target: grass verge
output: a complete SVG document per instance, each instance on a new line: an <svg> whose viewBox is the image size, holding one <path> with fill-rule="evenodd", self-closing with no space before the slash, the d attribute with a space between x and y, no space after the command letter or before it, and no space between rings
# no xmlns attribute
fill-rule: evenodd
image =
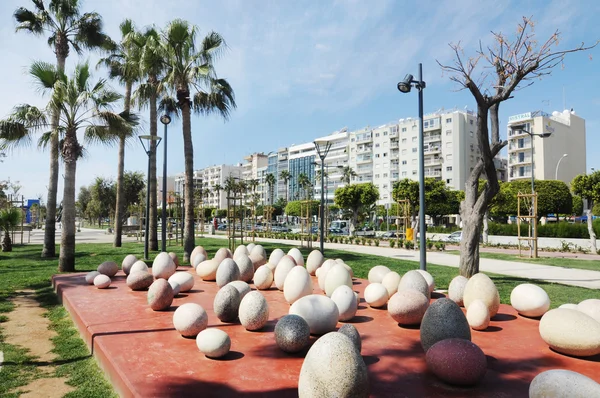
<svg viewBox="0 0 600 398"><path fill-rule="evenodd" d="M600 271L600 261L571 258L541 257L536 259L530 258L522 258L513 254L498 253L484 252L480 252L480 257L483 258L493 259L516 262L528 263L561 267L567 268L584 269L589 270ZM452 254L459 255L459 251L455 250L446 252Z"/></svg>

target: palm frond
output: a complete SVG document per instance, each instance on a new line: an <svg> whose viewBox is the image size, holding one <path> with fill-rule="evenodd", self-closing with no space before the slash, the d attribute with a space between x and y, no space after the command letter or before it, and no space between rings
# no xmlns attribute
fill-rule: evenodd
<svg viewBox="0 0 600 398"><path fill-rule="evenodd" d="M6 120L0 121L0 142L10 149L21 146L27 146L31 144L32 138L32 134L39 129L48 127L48 122L44 112L38 108L30 105L24 104L16 107Z"/></svg>
<svg viewBox="0 0 600 398"><path fill-rule="evenodd" d="M38 140L38 148L43 150L47 149L51 142L54 132L52 131L47 131L42 134ZM59 134L63 132L63 130L59 128Z"/></svg>
<svg viewBox="0 0 600 398"><path fill-rule="evenodd" d="M13 15L17 23L16 31L25 30L37 35L43 34L44 28L44 21L41 15L35 13L23 7L21 7L14 11Z"/></svg>
<svg viewBox="0 0 600 398"><path fill-rule="evenodd" d="M206 58L209 63L219 58L223 53L227 47L224 39L221 35L216 32L212 31L207 34L204 38L201 45L200 51Z"/></svg>
<svg viewBox="0 0 600 398"><path fill-rule="evenodd" d="M116 144L119 140L119 135L114 133L109 126L101 125L90 125L85 128L84 139L87 143L98 143L103 144L109 146Z"/></svg>
<svg viewBox="0 0 600 398"><path fill-rule="evenodd" d="M110 48L113 43L109 36L103 33L103 25L102 18L98 13L90 12L82 15L82 16L75 24L77 28L74 41L78 43L84 48L91 49L105 47Z"/></svg>
<svg viewBox="0 0 600 398"><path fill-rule="evenodd" d="M55 84L58 79L58 72L55 66L47 62L37 61L30 66L29 70L29 74L33 77L38 88L41 92L47 91L53 89Z"/></svg>
<svg viewBox="0 0 600 398"><path fill-rule="evenodd" d="M118 101L123 98L123 95L115 91L111 90L104 89L96 94L97 95L92 95L92 100L94 101L96 108L101 109L110 108Z"/></svg>
<svg viewBox="0 0 600 398"><path fill-rule="evenodd" d="M168 95L165 95L160 99L157 110L162 114L166 114L171 116L180 117L180 110L176 98Z"/></svg>
<svg viewBox="0 0 600 398"><path fill-rule="evenodd" d="M138 109L142 109L146 107L152 97L153 93L156 93L156 88L151 84L147 83L143 83L138 85L132 96L132 104L138 107Z"/></svg>
<svg viewBox="0 0 600 398"><path fill-rule="evenodd" d="M55 15L59 16L58 20L59 19L65 20L65 21L74 19L79 16L79 1L69 0L51 0L48 9Z"/></svg>
<svg viewBox="0 0 600 398"><path fill-rule="evenodd" d="M232 109L236 109L235 95L233 90L229 83L224 79L212 79L210 83L210 92L200 91L196 92L193 99L193 108L195 112L205 115L216 113L223 117L227 121Z"/></svg>
<svg viewBox="0 0 600 398"><path fill-rule="evenodd" d="M78 91L83 92L87 91L88 87L88 81L91 75L89 65L88 63L82 63L76 66L75 71L73 78L74 83L77 87ZM95 87L95 89L101 89Z"/></svg>

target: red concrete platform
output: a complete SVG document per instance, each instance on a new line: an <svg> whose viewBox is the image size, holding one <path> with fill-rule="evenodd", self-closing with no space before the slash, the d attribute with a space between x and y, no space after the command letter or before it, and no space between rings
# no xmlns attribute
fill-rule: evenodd
<svg viewBox="0 0 600 398"><path fill-rule="evenodd" d="M222 324L213 313L213 300L218 289L214 282L203 282L197 275L194 290L176 297L171 308L163 312L152 311L146 304L146 292L133 292L126 287L124 274L118 273L109 289L99 290L85 283L83 274L54 276L53 282L58 295L86 342L120 395L126 397L244 396L263 397L297 397L297 383L305 352L295 355L284 354L276 345L273 332L277 319L288 313L289 305L285 302L282 292L275 290L264 291L270 310L269 322L263 331L248 332L240 324ZM368 367L372 397L516 397L527 396L529 383L541 371L560 368L576 371L600 382L600 356L583 359L569 357L552 352L539 336L537 320L521 317L509 306L503 305L486 332L472 331L472 341L481 347L488 359L488 372L481 384L474 388L460 388L447 385L427 371L424 354L420 344L418 328L404 328L397 325L385 310L373 309L362 303L353 322L363 338L362 354ZM223 328L232 339L231 351L223 360L210 360L199 352L194 339L183 338L172 326L173 310L185 302L195 302L203 306L209 315L209 327ZM363 296L367 281L356 279L354 288ZM315 292L320 292L315 279Z"/></svg>

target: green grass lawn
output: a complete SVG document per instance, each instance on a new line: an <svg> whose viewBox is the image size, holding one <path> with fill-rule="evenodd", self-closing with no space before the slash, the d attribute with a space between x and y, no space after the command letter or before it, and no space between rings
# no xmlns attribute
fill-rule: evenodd
<svg viewBox="0 0 600 398"><path fill-rule="evenodd" d="M15 247L13 253L0 253L0 323L7 319L4 314L13 310L8 299L21 289L36 289L38 299L48 310L48 316L58 336L53 340L58 358L55 362L57 375L67 377L70 384L78 388L67 397L106 397L115 396L114 392L81 339L68 314L59 304L50 284L51 278L56 272L57 259L40 259L41 245ZM25 385L31 380L42 375L33 358L29 357L25 350L6 344L0 333L0 349L5 355L0 384L0 396L17 396L8 392L19 386ZM77 271L91 271L104 261L111 260L120 263L127 254L133 254L141 258L143 254L143 243L125 243L122 248L113 248L111 244L77 244L76 265ZM407 271L418 267L418 263L395 258L361 254L345 251L328 249L325 255L329 258L341 258L353 268L356 277L366 278L370 268L376 265L385 265L401 274ZM547 291L552 301L552 308L568 302L577 302L596 296L597 292L587 289L562 285L539 281L534 281ZM497 285L502 303L509 304L511 291L516 285L531 281L508 276L488 274ZM446 290L450 282L459 272L456 268L428 264L428 270L434 277L438 288ZM197 244L204 246L211 257L219 248L227 245L227 240L212 238L197 238ZM272 243L262 243L268 253L277 247L281 247L286 251L291 247ZM184 254L182 247L172 245L167 250L176 252L180 257ZM306 249L301 250L305 256L311 251Z"/></svg>
<svg viewBox="0 0 600 398"><path fill-rule="evenodd" d="M585 269L589 270L600 271L600 261L571 258L563 258L543 257L535 259L529 258L521 258L518 256L513 254L480 252L480 257L485 258L503 260L508 261L529 263L554 266L568 268ZM447 251L448 253L458 255L460 251L454 250L452 251Z"/></svg>

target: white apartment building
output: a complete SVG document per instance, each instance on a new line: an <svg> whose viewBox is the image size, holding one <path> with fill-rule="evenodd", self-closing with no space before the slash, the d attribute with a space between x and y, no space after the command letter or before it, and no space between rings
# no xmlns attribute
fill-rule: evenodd
<svg viewBox="0 0 600 398"><path fill-rule="evenodd" d="M418 119L407 118L375 128L369 127L350 133L349 153L349 164L357 174L352 182L373 182L381 192L378 204L392 203L393 182L406 178L418 180ZM462 190L470 172L476 163L479 153L476 137L476 116L473 112L455 110L445 111L441 110L424 116L424 151L425 177L430 177L445 181L448 186Z"/></svg>
<svg viewBox="0 0 600 398"><path fill-rule="evenodd" d="M334 194L336 189L345 185L342 179L343 176L342 171L344 167L348 166L349 155L348 154L349 134L346 127L338 132L335 132L327 136L321 137L314 141L326 141L330 143L330 148L324 162L325 176L324 182L326 203L332 204L334 200ZM315 178L313 181L315 188L314 194L316 199L320 200L321 194L321 181ZM317 167L314 173L322 169L321 160L315 150L315 162Z"/></svg>
<svg viewBox="0 0 600 398"><path fill-rule="evenodd" d="M173 201L173 193L175 190L175 181L176 177L172 176L171 177L167 176L166 179L167 203L167 208ZM162 202L163 182L163 177L158 175L157 180L157 208L162 208L163 204Z"/></svg>
<svg viewBox="0 0 600 398"><path fill-rule="evenodd" d="M558 179L569 185L574 177L586 173L586 137L585 120L576 115L574 111L565 110L561 112L555 111L550 115L541 111L529 112L509 117L508 124L508 180L530 179L532 174L532 140L530 135L524 131L515 130L513 126L524 125L524 130L538 135L533 138L533 174L535 179L544 180ZM550 133L549 137L543 138L538 136L543 133Z"/></svg>
<svg viewBox="0 0 600 398"><path fill-rule="evenodd" d="M194 171L194 181L196 189L200 189L200 185L204 191L209 193L203 195L204 207L209 207L223 209L227 208L226 192L222 189L217 190L218 185L222 188L225 186L225 180L231 176L239 178L242 176L242 165L229 165L224 164L220 165L215 165ZM184 175L180 174L175 179L176 192L183 194L184 179Z"/></svg>

